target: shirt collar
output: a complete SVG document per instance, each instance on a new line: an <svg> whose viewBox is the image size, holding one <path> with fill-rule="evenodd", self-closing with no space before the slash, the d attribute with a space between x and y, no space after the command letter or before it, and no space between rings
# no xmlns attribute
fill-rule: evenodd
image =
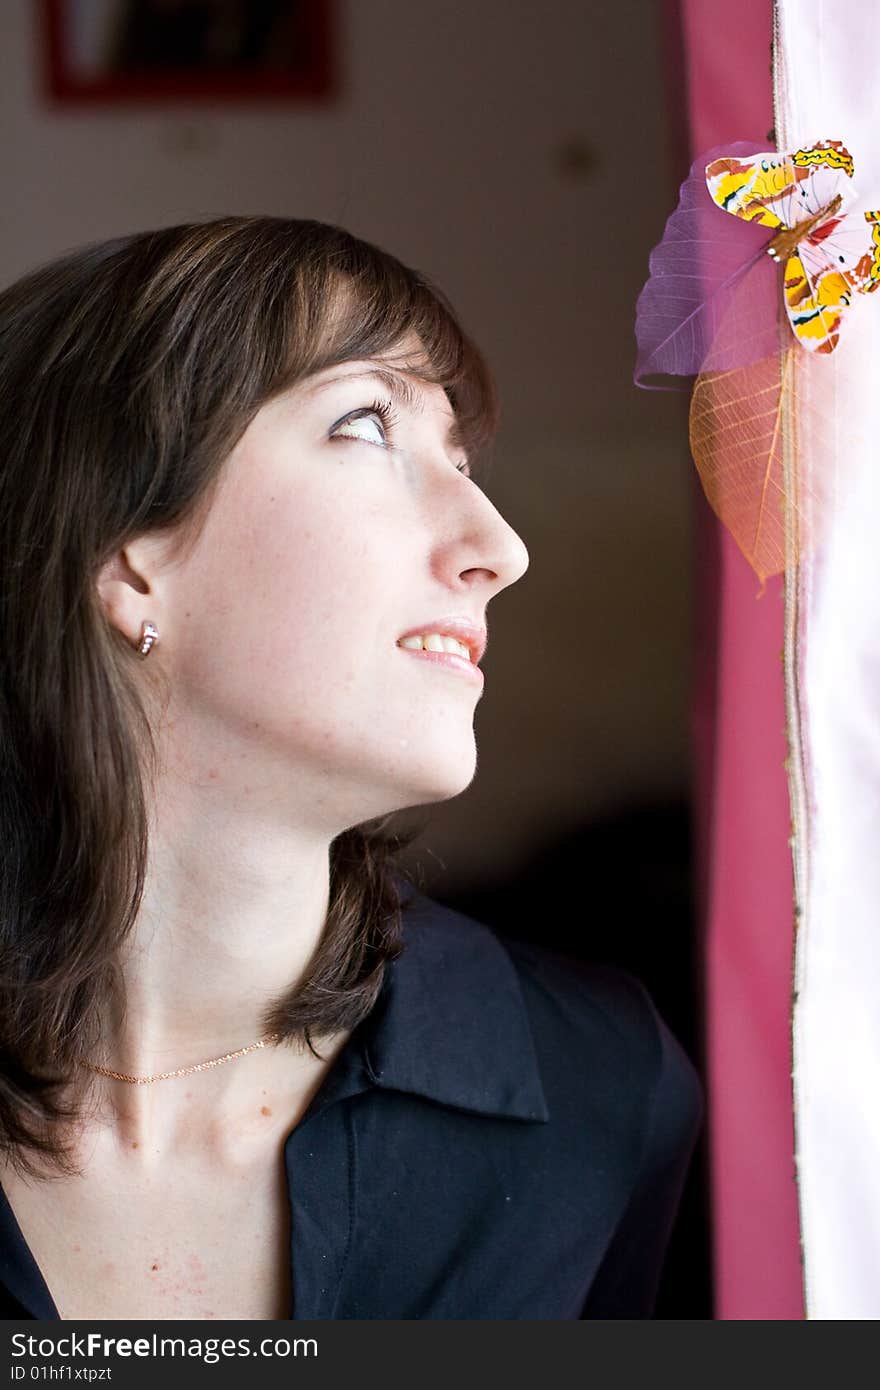
<svg viewBox="0 0 880 1390"><path fill-rule="evenodd" d="M387 967L381 993L363 1029L362 1054L368 1077L379 1088L407 1092L480 1114L539 1121L549 1119L534 1043L517 972L507 951L489 928L427 898L400 879L404 950Z"/></svg>

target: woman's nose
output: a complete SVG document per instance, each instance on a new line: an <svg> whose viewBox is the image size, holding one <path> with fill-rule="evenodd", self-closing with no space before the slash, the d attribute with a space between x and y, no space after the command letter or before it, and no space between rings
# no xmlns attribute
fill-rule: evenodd
<svg viewBox="0 0 880 1390"><path fill-rule="evenodd" d="M443 576L447 583L473 582L480 578L489 584L489 596L513 584L523 576L529 566L529 554L523 541L478 485L461 474L455 474L458 496L454 500L447 495L441 515L445 512L445 520L437 550L438 562L444 570Z"/></svg>

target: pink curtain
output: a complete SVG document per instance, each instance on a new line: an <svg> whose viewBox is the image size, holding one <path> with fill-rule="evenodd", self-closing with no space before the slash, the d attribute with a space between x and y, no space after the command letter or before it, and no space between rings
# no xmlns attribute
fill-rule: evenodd
<svg viewBox="0 0 880 1390"><path fill-rule="evenodd" d="M793 898L782 663L783 607L781 582L770 580L762 598L754 573L701 499L698 505L697 656L694 699L697 847L704 935L709 1124L717 1319L801 1319L803 1311L794 1161L790 1023L793 959ZM771 0L680 0L667 11L680 30L691 153L738 140L765 141L773 123L771 65Z"/></svg>

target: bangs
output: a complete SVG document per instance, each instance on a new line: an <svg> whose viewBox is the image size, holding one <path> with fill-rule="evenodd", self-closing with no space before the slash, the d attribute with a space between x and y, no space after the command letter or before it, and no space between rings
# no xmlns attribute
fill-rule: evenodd
<svg viewBox="0 0 880 1390"><path fill-rule="evenodd" d="M308 302L297 304L297 316L311 323L313 332L308 375L345 362L382 356L387 363L445 391L456 420L455 437L468 456L473 471L488 464L488 449L498 429L499 405L494 381L482 353L461 327L448 299L424 277L378 248L341 232L341 245L319 266L311 284L300 288Z"/></svg>

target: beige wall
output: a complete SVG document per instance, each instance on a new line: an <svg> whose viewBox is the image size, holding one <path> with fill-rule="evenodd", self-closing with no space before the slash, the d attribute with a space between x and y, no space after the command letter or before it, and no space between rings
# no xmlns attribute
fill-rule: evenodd
<svg viewBox="0 0 880 1390"><path fill-rule="evenodd" d="M659 0L557 1L538 6L525 0L351 0L339 4L344 93L326 107L49 110L38 91L37 0L7 0L0 8L0 167L5 206L0 221L0 279L5 281L67 247L131 230L234 212L307 216L340 223L428 273L444 288L497 369L505 417L488 491L530 546L531 572L492 606L486 692L478 710L479 773L468 793L436 809L419 851L429 872L445 861L448 881L500 871L536 838L619 805L680 794L687 786L686 694L689 609L689 468L681 435L681 399L638 392L631 386L633 305L671 200L659 64Z"/></svg>

